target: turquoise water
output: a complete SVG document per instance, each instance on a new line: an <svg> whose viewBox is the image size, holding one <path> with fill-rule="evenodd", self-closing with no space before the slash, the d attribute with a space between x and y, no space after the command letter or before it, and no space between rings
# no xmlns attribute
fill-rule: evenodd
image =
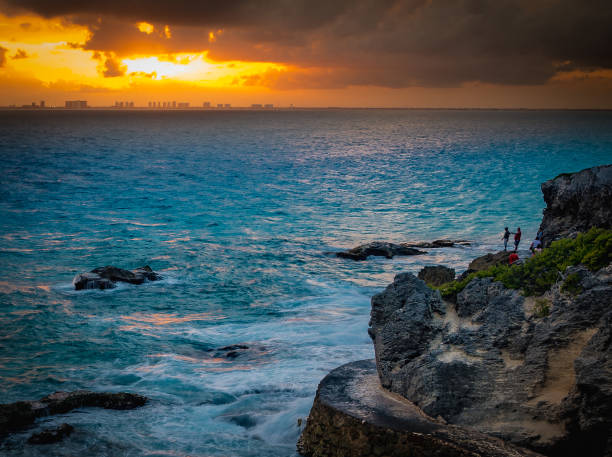
<svg viewBox="0 0 612 457"><path fill-rule="evenodd" d="M32 431L14 435L0 444L2 455L221 456L291 456L300 430L296 420L307 416L319 380L331 369L345 362L374 356L367 330L370 296L388 285L396 273L442 262L462 271L472 257L500 246L503 226L523 228L525 244L535 234L544 204L538 184L560 173L612 162L612 112L386 110L316 110L275 112L40 112L0 111L0 272L0 403L37 398L58 390L82 389L138 392L152 398L147 407L129 412L85 410L43 420L44 427L69 421L77 431L61 444L38 447L23 444ZM425 256L352 262L324 254L372 240L431 240L444 237L472 239L472 247L432 250ZM146 264L164 275L164 280L139 286L123 285L108 291L73 292L71 282L76 273L109 264L131 269ZM251 347L233 360L224 357L216 349L236 343Z"/></svg>

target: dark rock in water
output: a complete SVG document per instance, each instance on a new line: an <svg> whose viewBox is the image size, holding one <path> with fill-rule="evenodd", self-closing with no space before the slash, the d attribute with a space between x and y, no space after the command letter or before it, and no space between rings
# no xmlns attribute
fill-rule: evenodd
<svg viewBox="0 0 612 457"><path fill-rule="evenodd" d="M390 259L397 255L401 256L426 254L427 253L406 245L383 242L371 242L343 252L337 252L335 256L342 258L346 258L358 261L365 260L370 256L381 256Z"/></svg>
<svg viewBox="0 0 612 457"><path fill-rule="evenodd" d="M89 407L99 407L107 409L125 410L143 406L147 400L145 396L129 393L113 393L81 391L73 392L57 392L37 401L24 401L0 405L0 435L29 426L39 417L66 413L76 408Z"/></svg>
<svg viewBox="0 0 612 457"><path fill-rule="evenodd" d="M73 280L73 284L76 290L95 289L107 289L114 288L115 284L109 279L103 278L99 275L95 273L88 272L86 273L77 274Z"/></svg>
<svg viewBox="0 0 612 457"><path fill-rule="evenodd" d="M152 270L149 266L144 266L131 271L111 266L105 266L96 268L90 272L76 275L73 281L76 290L91 289L106 289L115 287L115 282L125 282L133 284L142 284L145 280L154 281L162 279L160 275Z"/></svg>
<svg viewBox="0 0 612 457"><path fill-rule="evenodd" d="M112 266L107 266L94 269L91 273L98 273L101 277L109 279L114 282L127 282L133 284L142 284L145 280L154 281L160 279L160 276L156 273L148 266L141 267L131 271L122 269Z"/></svg>
<svg viewBox="0 0 612 457"><path fill-rule="evenodd" d="M584 267L569 267L543 298L526 297L489 278L475 278L457 296L456 304L443 301L438 292L430 289L420 280L408 273L397 275L393 283L373 298L369 332L374 342L377 367L382 386L412 401L430 416L444 418L448 423L468 427L553 456L606 456L612 453L612 265L592 273ZM570 275L580 281L571 293L563 289L564 278Z"/></svg>
<svg viewBox="0 0 612 457"><path fill-rule="evenodd" d="M545 246L549 245L551 241L566 237L573 237L579 232L587 232L591 227L612 228L612 165L606 165L586 169L576 173L560 175L554 179L544 182L541 187L547 206L544 211L544 215L540 228L543 233L543 241Z"/></svg>
<svg viewBox="0 0 612 457"><path fill-rule="evenodd" d="M257 421L251 415L245 414L238 415L225 417L228 421L247 429L251 428L257 425Z"/></svg>
<svg viewBox="0 0 612 457"><path fill-rule="evenodd" d="M412 247L421 248L440 248L462 246L469 246L470 242L467 240L459 240L443 239L435 240L431 242L403 243L404 245Z"/></svg>
<svg viewBox="0 0 612 457"><path fill-rule="evenodd" d="M45 429L39 433L35 433L28 438L28 443L33 444L50 444L58 442L62 440L73 432L75 430L70 424L64 423L59 426L55 428Z"/></svg>
<svg viewBox="0 0 612 457"><path fill-rule="evenodd" d="M455 270L451 268L444 266L425 266L418 274L418 278L424 281L428 284L435 286L439 286L446 283L454 280L455 276Z"/></svg>
<svg viewBox="0 0 612 457"><path fill-rule="evenodd" d="M214 351L214 357L231 359L244 358L250 359L251 358L257 358L266 353L267 351L265 347L260 345L255 345L235 344L219 348Z"/></svg>
<svg viewBox="0 0 612 457"><path fill-rule="evenodd" d="M298 442L298 451L305 456L365 457L376 456L445 457L474 457L478 456L497 457L536 457L540 454L508 444L499 439L465 428L446 424L442 421L428 416L414 404L396 395L390 394L380 386L374 361L366 360L346 364L332 371L321 381L305 428Z"/></svg>

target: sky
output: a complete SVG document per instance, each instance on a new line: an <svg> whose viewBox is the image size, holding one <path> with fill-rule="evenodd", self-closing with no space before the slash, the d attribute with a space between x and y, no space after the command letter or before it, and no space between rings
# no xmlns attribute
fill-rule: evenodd
<svg viewBox="0 0 612 457"><path fill-rule="evenodd" d="M132 101L140 107L151 101L178 101L201 107L203 102L248 106L254 103L272 103L277 106L331 107L572 108L612 108L612 0L226 0L222 1L160 0L0 0L0 105L37 103L44 99L48 105L63 105L65 100L86 100L93 106L109 106L118 101Z"/></svg>

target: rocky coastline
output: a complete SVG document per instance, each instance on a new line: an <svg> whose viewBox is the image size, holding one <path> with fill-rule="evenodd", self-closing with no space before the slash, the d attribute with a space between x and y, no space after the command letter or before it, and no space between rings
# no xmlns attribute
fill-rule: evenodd
<svg viewBox="0 0 612 457"><path fill-rule="evenodd" d="M494 253L474 260L466 272L455 279L454 271L445 267L421 271L419 278L409 273L399 274L385 290L373 297L369 332L374 344L376 360L350 363L332 371L320 384L307 424L297 447L303 456L393 455L402 456L485 456L544 455L554 457L586 456L599 457L612 456L612 204L612 166L602 166L559 177L541 184L546 206L541 226L547 250L518 267L506 266L507 252Z"/></svg>
<svg viewBox="0 0 612 457"><path fill-rule="evenodd" d="M53 415L65 414L75 409L93 407L116 410L131 410L145 405L148 399L141 395L123 392L115 393L80 390L72 392L56 392L41 399L32 401L23 401L7 404L0 404L0 438L10 433L25 429L34 425L37 419ZM29 439L30 444L47 444L59 441L72 433L73 427L68 424L63 424L55 429L45 429L32 435Z"/></svg>

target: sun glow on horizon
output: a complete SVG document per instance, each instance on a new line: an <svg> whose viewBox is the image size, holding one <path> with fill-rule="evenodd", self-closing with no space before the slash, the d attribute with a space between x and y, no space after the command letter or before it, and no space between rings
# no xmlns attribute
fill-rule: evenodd
<svg viewBox="0 0 612 457"><path fill-rule="evenodd" d="M82 91L84 87L96 91L113 91L128 90L136 86L145 86L154 93L158 86L160 91L167 91L168 83L185 84L191 87L230 89L267 90L264 86L253 84L269 71L286 71L287 67L277 62L213 61L208 56L208 50L188 53L140 54L118 56L111 52L98 52L86 49L91 33L88 28L58 19L47 19L32 15L11 17L0 14L0 45L5 51L5 57L0 72L0 79L12 78L17 81L29 81L29 85L38 82L42 88L61 88L65 91ZM158 33L168 39L172 39L172 29L167 25L157 27L147 22L138 22L133 25L142 33L148 35ZM217 30L206 35L203 41L204 48L214 41L223 30Z"/></svg>

